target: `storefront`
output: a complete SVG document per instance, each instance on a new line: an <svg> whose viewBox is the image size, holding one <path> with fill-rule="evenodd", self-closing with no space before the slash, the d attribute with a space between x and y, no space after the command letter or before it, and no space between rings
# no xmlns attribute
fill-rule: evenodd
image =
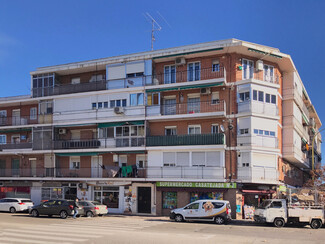
<svg viewBox="0 0 325 244"><path fill-rule="evenodd" d="M171 209L183 207L189 203L201 199L229 200L235 209L236 201L236 183L226 183L204 182L156 182L157 192L157 215L169 215Z"/></svg>
<svg viewBox="0 0 325 244"><path fill-rule="evenodd" d="M4 187L0 187L0 199L3 198L9 197L18 198L30 198L30 187L26 186L2 186Z"/></svg>

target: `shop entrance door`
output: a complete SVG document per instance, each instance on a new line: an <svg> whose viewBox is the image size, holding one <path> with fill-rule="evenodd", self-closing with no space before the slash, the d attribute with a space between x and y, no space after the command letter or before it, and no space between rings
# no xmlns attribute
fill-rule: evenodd
<svg viewBox="0 0 325 244"><path fill-rule="evenodd" d="M138 187L138 202L137 200L138 208L138 213L151 213L151 187Z"/></svg>

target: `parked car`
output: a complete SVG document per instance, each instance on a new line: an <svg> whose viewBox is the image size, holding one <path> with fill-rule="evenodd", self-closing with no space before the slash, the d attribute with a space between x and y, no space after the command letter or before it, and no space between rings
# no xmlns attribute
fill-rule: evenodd
<svg viewBox="0 0 325 244"><path fill-rule="evenodd" d="M67 218L68 216L72 216L74 213L74 201L70 200L64 200L58 199L56 200L49 200L38 205L32 207L29 212L30 212L31 216L36 217L40 215L48 215L50 218L54 215L58 215L63 219ZM80 216L84 214L82 209L77 210L79 211Z"/></svg>
<svg viewBox="0 0 325 244"><path fill-rule="evenodd" d="M0 211L4 211L13 213L18 212L28 211L28 209L34 205L32 201L33 200L22 198L2 198L4 199L0 199Z"/></svg>
<svg viewBox="0 0 325 244"><path fill-rule="evenodd" d="M182 208L171 210L170 219L177 221L175 222L190 221L213 221L217 224L225 224L231 220L231 210L229 201L217 200L198 200L191 203Z"/></svg>
<svg viewBox="0 0 325 244"><path fill-rule="evenodd" d="M80 206L83 210L84 216L90 217L97 216L101 216L107 214L108 210L107 211L107 206L100 203L101 202L93 201L79 201L79 204Z"/></svg>

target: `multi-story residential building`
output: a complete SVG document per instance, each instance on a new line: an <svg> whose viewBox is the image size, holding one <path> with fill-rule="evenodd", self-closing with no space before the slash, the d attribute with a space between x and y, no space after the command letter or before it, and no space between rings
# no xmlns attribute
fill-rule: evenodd
<svg viewBox="0 0 325 244"><path fill-rule="evenodd" d="M35 202L53 198L76 198L97 200L107 205L111 213L140 213L166 215L171 208L179 207L198 198L226 199L231 201L233 217L241 218L243 205L257 205L262 199L272 197L280 185L302 186L309 176L309 172L312 168L311 149L315 151L315 166L321 161L321 135L317 133L321 123L290 56L281 52L277 49L234 39L225 40L133 54L41 68L31 72L32 95L0 99L0 196L29 196ZM307 148L315 136L315 149Z"/></svg>

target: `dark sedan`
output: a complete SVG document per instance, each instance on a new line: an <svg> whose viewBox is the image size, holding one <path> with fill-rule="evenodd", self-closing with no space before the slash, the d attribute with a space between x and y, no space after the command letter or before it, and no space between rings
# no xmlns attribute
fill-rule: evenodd
<svg viewBox="0 0 325 244"><path fill-rule="evenodd" d="M32 207L29 212L30 212L31 216L36 217L40 215L49 215L47 216L51 217L54 215L58 215L63 219L67 218L68 216L72 216L74 213L73 207L74 205L74 201L70 200L50 200L37 205ZM83 209L79 209L79 215L83 215Z"/></svg>

